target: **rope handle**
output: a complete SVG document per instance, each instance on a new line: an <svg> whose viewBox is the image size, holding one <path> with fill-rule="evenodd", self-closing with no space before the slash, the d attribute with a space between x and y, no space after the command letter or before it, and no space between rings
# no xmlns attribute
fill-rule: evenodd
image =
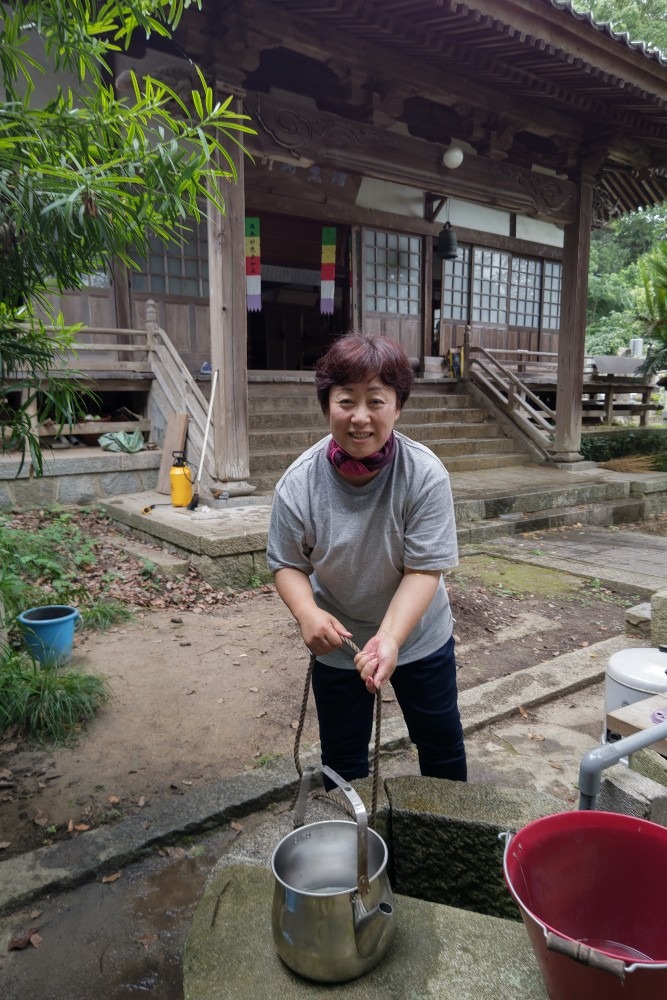
<svg viewBox="0 0 667 1000"><path fill-rule="evenodd" d="M375 738L372 770L373 774L371 808L368 821L369 826L374 830L376 820L379 784L379 765L381 741L381 709L382 703L381 690L377 689L375 696L376 701L375 712ZM305 683L299 720L295 738L293 755L296 769L300 778L303 774L303 768L300 761L300 745L302 736L316 656L311 652ZM349 638L341 636L342 641L355 655L362 650ZM298 791L291 806L293 807L298 795ZM348 805L341 803L346 810Z"/></svg>

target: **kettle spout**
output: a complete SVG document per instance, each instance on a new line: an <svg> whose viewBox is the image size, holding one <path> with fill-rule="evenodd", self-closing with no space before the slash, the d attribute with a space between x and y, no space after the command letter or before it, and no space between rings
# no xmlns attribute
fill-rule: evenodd
<svg viewBox="0 0 667 1000"><path fill-rule="evenodd" d="M358 953L363 958L369 958L376 952L385 934L393 929L393 922L394 908L390 902L382 901L369 912L365 907L359 895L355 895L353 904L355 941Z"/></svg>

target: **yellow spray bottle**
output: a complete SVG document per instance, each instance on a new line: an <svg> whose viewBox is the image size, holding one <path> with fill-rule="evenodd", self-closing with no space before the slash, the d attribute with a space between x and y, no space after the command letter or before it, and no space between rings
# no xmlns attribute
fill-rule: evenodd
<svg viewBox="0 0 667 1000"><path fill-rule="evenodd" d="M171 502L174 507L187 507L192 500L193 492L193 486L191 472L190 468L187 464L185 457L185 452L181 451L172 452L174 461L170 470L170 482Z"/></svg>

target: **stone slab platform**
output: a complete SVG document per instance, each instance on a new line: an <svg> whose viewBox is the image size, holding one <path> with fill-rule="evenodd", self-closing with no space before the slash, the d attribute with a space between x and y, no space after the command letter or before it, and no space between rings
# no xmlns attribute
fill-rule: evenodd
<svg viewBox="0 0 667 1000"><path fill-rule="evenodd" d="M172 507L168 496L154 491L131 493L105 500L100 504L110 517L141 539L160 543L169 550L189 560L208 583L217 588L243 589L273 579L267 568L265 556L271 507L271 497L235 497L225 501L202 501L194 511ZM152 507L148 513L142 512Z"/></svg>
<svg viewBox="0 0 667 1000"><path fill-rule="evenodd" d="M482 915L396 894L397 931L393 944L382 962L364 977L347 983L332 985L309 982L295 975L282 963L275 949L271 928L272 873L263 868L239 865L223 868L209 885L197 910L186 944L184 960L184 1000L255 1000L259 997L306 1000L319 996L343 996L352 1000L404 1000L408 998L462 1000L547 1000L547 993L522 923Z"/></svg>

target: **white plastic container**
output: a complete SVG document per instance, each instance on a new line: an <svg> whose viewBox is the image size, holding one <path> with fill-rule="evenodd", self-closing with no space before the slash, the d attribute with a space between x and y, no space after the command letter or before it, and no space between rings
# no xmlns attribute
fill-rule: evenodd
<svg viewBox="0 0 667 1000"><path fill-rule="evenodd" d="M667 696L667 644L659 647L637 647L619 651L610 657L607 668L605 682L605 719L608 713L641 700L664 692Z"/></svg>

